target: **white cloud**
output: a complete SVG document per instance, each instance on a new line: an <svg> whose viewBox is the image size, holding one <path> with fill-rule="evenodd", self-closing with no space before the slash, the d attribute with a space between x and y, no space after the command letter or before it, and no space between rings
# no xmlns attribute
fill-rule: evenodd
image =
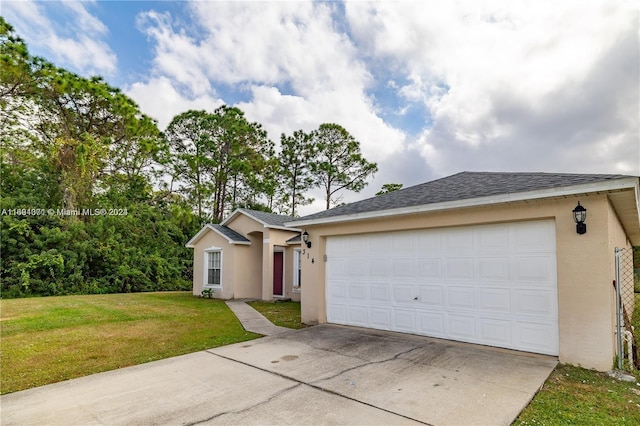
<svg viewBox="0 0 640 426"><path fill-rule="evenodd" d="M22 37L29 41L28 45L32 53L46 57L51 60L57 65L70 69L81 74L114 75L117 69L117 58L109 46L101 38L108 35L108 28L87 10L96 1L74 2L46 2L9 0L3 1L2 8L3 15ZM47 14L47 7L63 7L71 13L65 15L65 22L53 21Z"/></svg>
<svg viewBox="0 0 640 426"><path fill-rule="evenodd" d="M282 132L289 134L298 129L312 130L324 122L338 122L361 141L364 154L373 161L383 160L385 156L402 149L403 133L387 124L376 115L366 92L373 81L365 63L358 56L357 49L346 35L336 30L334 5L329 3L293 2L195 2L189 4L192 22L189 27L182 26L168 14L148 12L139 17L138 26L155 42L154 77L162 76L177 81L183 100L206 96L217 96L214 87L221 85L232 85L235 89L244 88L252 97L236 105L244 110L250 120L262 123L274 141L278 141Z"/></svg>
<svg viewBox="0 0 640 426"><path fill-rule="evenodd" d="M417 139L425 159L439 176L465 169L525 170L556 170L560 171L640 173L640 145L638 131L638 10L623 2L479 2L406 2L347 3L347 15L356 38L374 58L387 61L409 81L397 91L408 100L420 100L429 110L434 124ZM596 156L595 152L606 153L606 161Z"/></svg>
<svg viewBox="0 0 640 426"><path fill-rule="evenodd" d="M190 110L203 110L212 111L223 104L223 101L213 96L205 95L189 98L184 97L174 85L173 81L166 77L152 78L145 82L139 82L133 84L125 90L126 94L136 101L144 113L158 121L158 125L160 129L164 130L173 118L175 116L183 112Z"/></svg>

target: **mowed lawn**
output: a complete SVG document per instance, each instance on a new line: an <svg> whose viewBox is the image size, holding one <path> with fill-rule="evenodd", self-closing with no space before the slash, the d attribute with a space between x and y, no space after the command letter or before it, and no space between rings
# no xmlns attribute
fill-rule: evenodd
<svg viewBox="0 0 640 426"><path fill-rule="evenodd" d="M0 393L8 393L82 376L257 338L259 335L245 331L235 316L223 301L198 298L187 292L149 293L73 296L0 300L0 354L1 368Z"/></svg>

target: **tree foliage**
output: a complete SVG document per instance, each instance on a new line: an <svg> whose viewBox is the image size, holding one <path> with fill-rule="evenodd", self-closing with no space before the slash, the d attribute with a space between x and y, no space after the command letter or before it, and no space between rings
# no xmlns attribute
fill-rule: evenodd
<svg viewBox="0 0 640 426"><path fill-rule="evenodd" d="M313 187L314 183L310 168L308 166L310 160L313 161L314 155L314 151L310 135L300 130L294 132L292 136L281 135L281 149L278 157L279 163L278 177L280 184L279 199L280 213L296 216L297 212L296 207L311 203L314 200L305 196L305 193Z"/></svg>
<svg viewBox="0 0 640 426"><path fill-rule="evenodd" d="M281 138L279 152L260 124L248 120L241 109L224 105L212 111L188 111L174 117L163 135L154 120L142 113L134 101L99 77L86 78L59 67L42 58L32 56L11 25L0 16L0 211L0 268L2 297L187 289L191 287L193 252L184 246L206 221L220 222L232 209L242 207L297 215L299 207L312 201L306 194L316 186L324 188L328 208L341 190L360 191L378 167L363 158L358 142L340 125L324 124L309 134L300 130Z"/></svg>
<svg viewBox="0 0 640 426"><path fill-rule="evenodd" d="M402 189L403 185L404 184L393 183L389 183L387 184L383 184L383 185L380 191L379 191L374 195L378 196L382 195Z"/></svg>
<svg viewBox="0 0 640 426"><path fill-rule="evenodd" d="M335 197L339 190L361 191L367 184L367 178L377 172L377 164L369 162L363 157L360 148L360 143L342 127L337 124L325 124L320 125L311 135L315 153L311 167L311 171L317 185L321 187L325 193L326 208L328 209L340 200Z"/></svg>

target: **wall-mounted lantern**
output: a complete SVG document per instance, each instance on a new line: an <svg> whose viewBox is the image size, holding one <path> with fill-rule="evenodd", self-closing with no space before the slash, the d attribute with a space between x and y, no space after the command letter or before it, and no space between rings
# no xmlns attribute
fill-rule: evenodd
<svg viewBox="0 0 640 426"><path fill-rule="evenodd" d="M585 234L587 229L586 228L586 224L584 223L586 219L587 211L584 207L580 205L579 201L578 204L573 210L574 221L576 222L576 232L579 234Z"/></svg>
<svg viewBox="0 0 640 426"><path fill-rule="evenodd" d="M306 244L307 248L311 248L311 242L309 242L309 235L306 229L302 235L302 239L305 244Z"/></svg>

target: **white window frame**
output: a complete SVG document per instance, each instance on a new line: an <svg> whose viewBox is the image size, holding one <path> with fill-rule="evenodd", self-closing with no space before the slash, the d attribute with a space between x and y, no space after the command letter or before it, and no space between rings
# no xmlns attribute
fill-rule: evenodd
<svg viewBox="0 0 640 426"><path fill-rule="evenodd" d="M302 254L301 249L296 248L293 252L294 253L293 258L293 292L301 292L301 272Z"/></svg>
<svg viewBox="0 0 640 426"><path fill-rule="evenodd" d="M211 289L220 290L222 289L223 275L223 252L222 248L216 247L212 247L204 250L204 260L203 283L203 289ZM208 284L209 264L209 257L211 253L219 253L220 261L220 284Z"/></svg>

